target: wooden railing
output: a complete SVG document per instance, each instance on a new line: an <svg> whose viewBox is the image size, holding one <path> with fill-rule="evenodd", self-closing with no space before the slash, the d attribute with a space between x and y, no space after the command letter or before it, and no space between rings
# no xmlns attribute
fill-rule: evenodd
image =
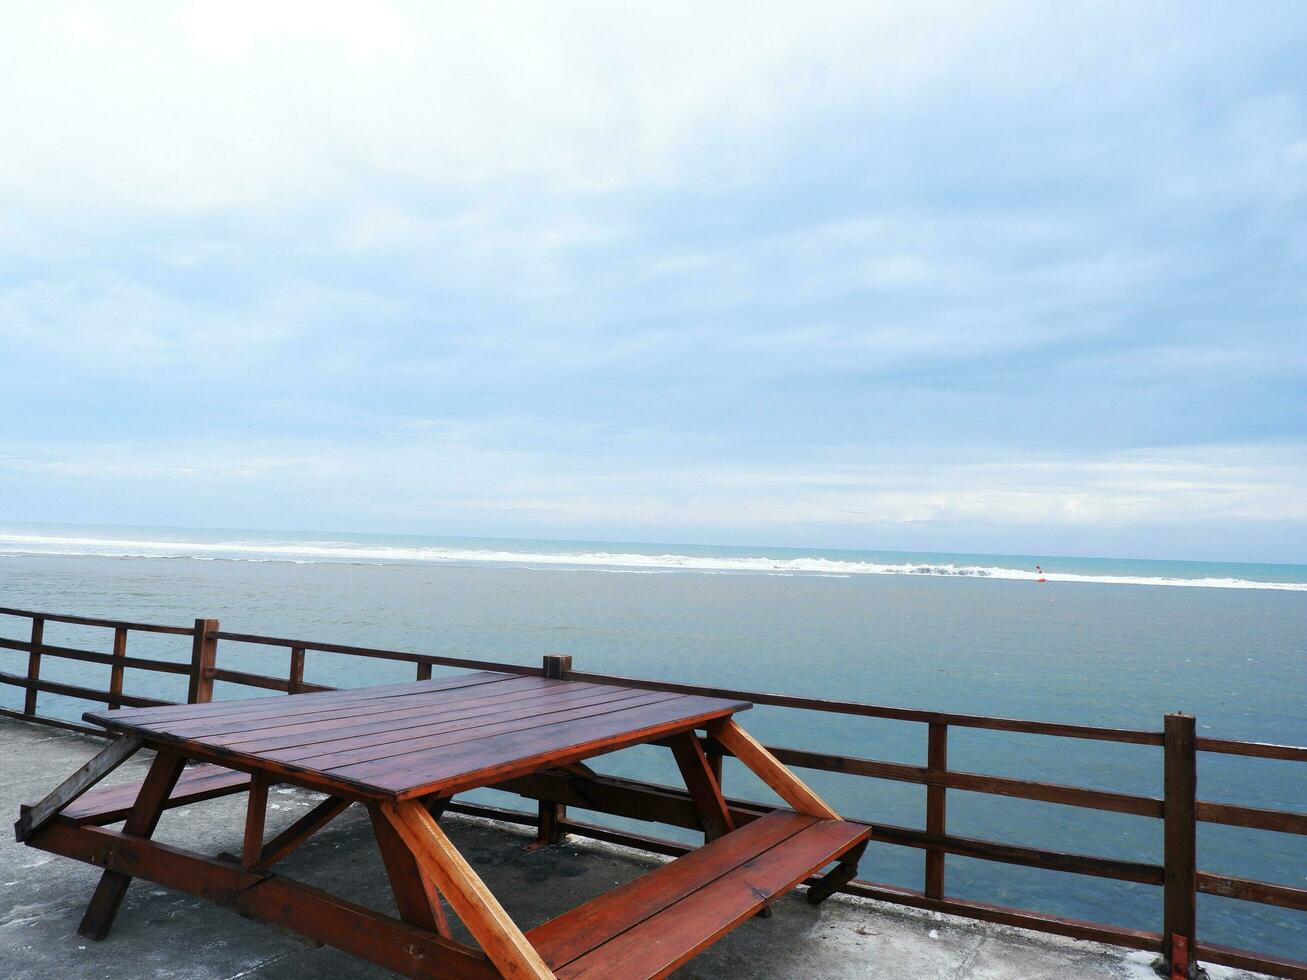
<svg viewBox="0 0 1307 980"><path fill-rule="evenodd" d="M574 670L569 656L547 656L540 667L221 631L217 620L197 619L192 627L166 626L0 608L0 616L30 621L29 640L0 638L0 648L27 654L26 675L0 671L0 683L24 689L23 711L0 709L3 715L103 736L99 729L40 713L38 695L45 692L109 704L110 708L174 703L123 691L124 668L185 676L188 703L210 701L215 681L292 694L333 689L303 679L307 654L324 653L411 663L419 680L430 678L434 666L496 671L744 700L787 709L902 721L926 726L926 765L921 766L780 746L768 747L789 766L926 786L923 829L886 824L863 816L849 816L873 828L873 840L923 851L923 888L916 890L856 879L842 884L840 891L877 900L1133 948L1159 951L1183 977L1198 960L1307 980L1307 963L1196 941L1196 894L1204 893L1307 912L1307 889L1201 871L1197 866L1197 825L1202 822L1307 836L1307 814L1201 800L1196 797L1198 752L1307 762L1307 747L1196 737L1193 716L1167 714L1161 731L1098 727L922 710L640 679ZM1164 757L1162 796L1149 796L949 769L949 736L953 727L1160 747ZM947 802L950 789L1160 819L1164 825L1163 864L1108 858L961 836L947 831ZM458 801L449 809L535 826L544 842L575 834L673 856L691 849L686 844L568 818L568 806L690 829L701 829L695 809L684 791L627 779L547 772L497 787L538 801L536 814ZM1161 932L1077 920L947 895L946 856L950 854L1007 864L1157 886L1162 890ZM218 666L219 641L283 648L285 675L246 672ZM58 658L109 666L108 685L101 689L41 679L42 658ZM101 653L44 643L45 624L53 622L112 630L111 652ZM187 663L127 655L131 632L188 637L191 656ZM746 821L772 807L753 800L729 800L737 819ZM717 771L729 750L709 738L703 744Z"/></svg>

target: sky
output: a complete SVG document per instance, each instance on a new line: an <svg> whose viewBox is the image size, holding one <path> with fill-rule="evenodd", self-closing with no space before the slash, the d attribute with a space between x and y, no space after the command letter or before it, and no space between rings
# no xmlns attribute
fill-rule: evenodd
<svg viewBox="0 0 1307 980"><path fill-rule="evenodd" d="M394 4L352 2L0 3L0 520L1307 562L1307 4L980 3Z"/></svg>

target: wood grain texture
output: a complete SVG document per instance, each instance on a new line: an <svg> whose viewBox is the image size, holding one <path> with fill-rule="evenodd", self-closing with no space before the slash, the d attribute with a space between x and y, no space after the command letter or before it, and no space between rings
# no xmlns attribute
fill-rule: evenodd
<svg viewBox="0 0 1307 980"><path fill-rule="evenodd" d="M179 777L185 764L184 758L160 752L155 758L141 786L135 803L126 820L123 832L124 836L148 839L154 832L167 800ZM109 932L132 876L115 870L105 869L78 928L79 935L94 940L102 940Z"/></svg>
<svg viewBox="0 0 1307 980"><path fill-rule="evenodd" d="M631 884L529 934L549 958L560 978L652 978L666 975L819 869L867 840L868 830L846 822L788 814L771 814L651 873ZM578 955L572 956L581 946L588 947Z"/></svg>
<svg viewBox="0 0 1307 980"><path fill-rule="evenodd" d="M762 818L707 846L695 849L684 856L556 918L530 931L528 937L548 963L561 966L585 954L619 933L680 901L730 868L734 868L813 825L814 817L778 812Z"/></svg>
<svg viewBox="0 0 1307 980"><path fill-rule="evenodd" d="M533 677L483 674L479 677L393 685L380 692L343 692L256 699L258 703L166 707L154 712L115 712L93 717L102 725L140 734L150 744L233 769L268 773L271 778L353 800L392 800L453 793L551 765L560 765L693 728L749 706L720 700Z"/></svg>
<svg viewBox="0 0 1307 980"><path fill-rule="evenodd" d="M167 801L167 809L246 791L251 778L249 774L214 765L201 765L187 768L179 779ZM129 783L93 790L64 809L60 816L75 823L107 824L123 819L128 815L140 789L140 783Z"/></svg>
<svg viewBox="0 0 1307 980"><path fill-rule="evenodd" d="M263 837L266 818L269 781L267 774L261 772L253 774L249 787L246 818L243 840L241 862L242 867L248 870L258 863L263 850Z"/></svg>
<svg viewBox="0 0 1307 980"><path fill-rule="evenodd" d="M244 871L237 866L163 844L96 827L74 827L56 821L34 837L32 843L37 848L119 872L129 870L137 876L228 907L242 915L295 932L370 961L405 976L435 980L497 980L501 976L482 952L316 889L272 875Z"/></svg>
<svg viewBox="0 0 1307 980"><path fill-rule="evenodd" d="M1190 947L1195 940L1197 879L1196 872L1196 784L1197 779L1194 717L1182 714L1165 715L1164 783L1165 815L1164 819L1163 954L1170 966L1174 939L1181 936ZM1196 959L1186 972L1191 977L1195 971Z"/></svg>
<svg viewBox="0 0 1307 980"><path fill-rule="evenodd" d="M36 713L38 690L37 684L39 680L44 627L45 619L37 617L32 619L31 628L29 653L26 678L29 683L25 692L23 714L33 717Z"/></svg>
<svg viewBox="0 0 1307 980"><path fill-rule="evenodd" d="M691 731L671 738L669 743L679 770L702 823L706 842L714 841L735 829L735 824L722 794L721 788L699 740Z"/></svg>
<svg viewBox="0 0 1307 980"><path fill-rule="evenodd" d="M410 851L421 869L431 877L489 958L507 979L554 980L554 974L422 804L413 800L396 804L382 803L378 808Z"/></svg>
<svg viewBox="0 0 1307 980"><path fill-rule="evenodd" d="M404 921L436 932L446 938L451 934L441 904L440 894L431 877L424 872L402 838L376 804L370 804L368 811L399 914Z"/></svg>
<svg viewBox="0 0 1307 980"><path fill-rule="evenodd" d="M783 765L763 746L752 737L731 718L727 718L708 727L710 734L724 745L745 765L776 792L780 797L798 812L828 819L839 820L841 816Z"/></svg>
<svg viewBox="0 0 1307 980"><path fill-rule="evenodd" d="M928 785L926 795L926 833L942 837L946 832L946 788L941 785ZM933 774L946 772L948 767L948 729L945 724L931 723L928 730L928 769ZM944 894L945 870L945 852L938 847L926 850L924 888L925 894L933 898L942 898Z"/></svg>
<svg viewBox="0 0 1307 980"><path fill-rule="evenodd" d="M90 790L101 780L116 769L142 747L141 739L133 734L119 738L105 747L40 801L22 814L15 826L15 838L21 842Z"/></svg>

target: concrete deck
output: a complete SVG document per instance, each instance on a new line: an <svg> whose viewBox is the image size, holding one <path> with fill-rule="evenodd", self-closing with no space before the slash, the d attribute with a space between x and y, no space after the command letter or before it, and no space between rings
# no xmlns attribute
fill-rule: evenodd
<svg viewBox="0 0 1307 980"><path fill-rule="evenodd" d="M110 938L97 944L78 937L76 928L99 872L89 866L15 844L7 830L0 846L0 958L6 977L116 978L375 978L394 975L327 947L317 947L194 898L141 881L133 883ZM731 933L676 974L680 978L911 978L915 980L1066 980L1154 980L1153 956L839 896L816 908L793 894L778 902L772 919L755 919ZM442 823L519 925L527 929L642 873L653 861L621 848L582 843L525 852L523 830L488 821L450 816ZM393 915L393 904L365 814L354 807L283 863L284 873ZM57 730L0 719L0 813L16 820L19 803L37 800L94 754L102 742ZM240 852L244 796L209 801L166 813L156 839L193 846L198 828L209 852ZM297 790L276 787L270 795L269 835L286 826L317 799ZM143 754L112 775L106 783L140 780L149 757ZM1251 980L1255 975L1212 966L1211 980Z"/></svg>

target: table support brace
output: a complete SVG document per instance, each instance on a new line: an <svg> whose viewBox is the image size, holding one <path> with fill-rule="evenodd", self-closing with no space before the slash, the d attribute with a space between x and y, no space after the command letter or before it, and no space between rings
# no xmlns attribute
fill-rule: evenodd
<svg viewBox="0 0 1307 980"><path fill-rule="evenodd" d="M430 876L490 959L506 977L527 980L556 980L554 974L423 805L416 800L397 803L380 803L378 808L407 846L420 868Z"/></svg>

